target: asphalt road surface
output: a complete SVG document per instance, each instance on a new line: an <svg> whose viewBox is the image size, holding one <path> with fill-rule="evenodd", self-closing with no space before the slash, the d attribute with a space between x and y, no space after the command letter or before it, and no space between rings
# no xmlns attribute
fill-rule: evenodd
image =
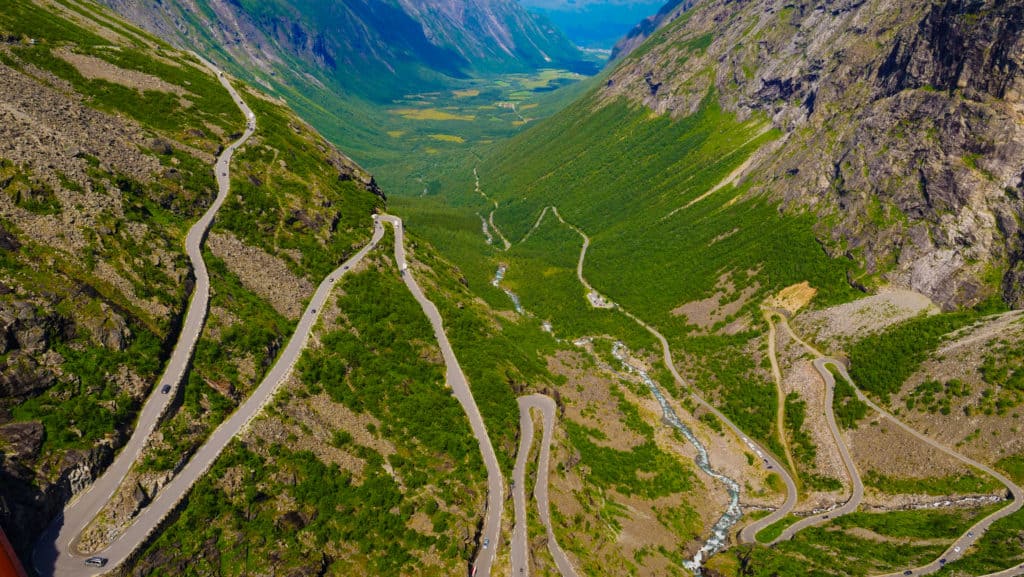
<svg viewBox="0 0 1024 577"><path fill-rule="evenodd" d="M473 566L478 576L489 576L499 542L500 519L502 510L504 480L489 436L465 377L444 330L442 318L436 306L426 297L409 271L405 253L403 224L400 218L393 216L381 216L377 219L392 224L395 232L395 258L405 284L418 302L431 323L446 365L446 379L454 395L460 402L470 422L472 431L478 442L487 472L488 496L481 542L486 539L490 546L480 548Z"/></svg>
<svg viewBox="0 0 1024 577"><path fill-rule="evenodd" d="M859 506L864 496L864 487L858 471L847 446L843 440L835 419L833 408L835 381L832 373L824 366L828 361L822 357L814 361L814 366L822 377L826 386L825 409L825 416L834 439L837 445L851 481L852 488L851 497L841 506L828 512L806 517L784 529L779 536L772 543L790 539L799 531L807 527L828 522L837 517L854 512Z"/></svg>
<svg viewBox="0 0 1024 577"><path fill-rule="evenodd" d="M967 552L969 547L987 531L991 524L1016 512L1024 505L1024 491L1004 475L988 466L963 455L933 440L914 429L877 404L860 390L849 375L843 363L839 360L825 356L819 351L798 337L783 316L782 321L786 329L792 337L810 351L819 356L814 362L815 367L826 381L829 393L829 404L831 408L831 393L834 388L834 379L826 365L833 365L843 378L853 386L859 399L864 402L871 408L920 441L962 462L978 469L994 477L1007 488L1012 498L1009 504L980 520L972 526L946 549L939 558L926 565L914 568L908 568L876 577L897 577L905 575L925 575L937 572L944 566L943 560L948 563L960 558ZM1024 563L989 575L984 577L1008 577L1014 575L1024 575ZM844 443L837 437L844 459L851 471L855 470ZM833 415L829 410L830 426L835 436L837 432ZM791 527L782 535L788 539L798 530ZM858 477L855 490L860 486L861 495L863 490Z"/></svg>
<svg viewBox="0 0 1024 577"><path fill-rule="evenodd" d="M533 441L534 433L533 421L530 415L530 408L540 409L544 422L541 450L538 457L537 476L534 493L541 520L546 529L548 548L562 577L578 577L571 563L559 546L551 526L548 494L550 453L556 410L555 402L549 397L536 394L518 398L520 414L520 442L513 477L515 485L513 492L516 519L511 544L511 568L513 577L529 575L528 552L527 548L528 536L525 489L526 484L525 473L529 451Z"/></svg>
<svg viewBox="0 0 1024 577"><path fill-rule="evenodd" d="M1013 500L1007 505L977 522L947 548L939 558L924 566L909 569L912 575L925 575L939 571L942 567L941 558L951 562L965 554L968 548L988 530L992 523L1016 512L1024 505L1024 491L1018 486L1002 474L988 466L956 452L920 433L904 423L870 399L854 384L857 396L874 410L883 415L899 427L919 440L944 453L978 469L994 477L1008 489ZM838 370L843 378L852 383L844 365L836 359L824 358L815 362L834 365ZM879 577L894 577L906 574L903 570L887 574ZM1020 567L1008 569L1012 571L1020 571ZM1001 576L1005 571L998 572Z"/></svg>
<svg viewBox="0 0 1024 577"><path fill-rule="evenodd" d="M215 164L215 174L218 186L218 195L206 212L190 229L186 238L185 247L195 275L195 286L178 340L163 374L141 410L132 436L103 475L86 490L73 499L42 536L33 554L33 564L41 575L93 575L109 569L90 568L83 565L84 557L75 553L75 543L80 533L113 495L137 458L160 418L175 396L174 392L167 394L158 393L164 384L170 384L176 390L183 377L206 319L210 286L208 273L202 257L201 245L216 214L228 195L230 187L229 168L234 151L250 137L255 129L254 115L220 71L204 60L204 64L212 69L246 117L247 126L242 136L223 151ZM112 566L116 554L127 555L135 546L126 549L115 544L110 554Z"/></svg>

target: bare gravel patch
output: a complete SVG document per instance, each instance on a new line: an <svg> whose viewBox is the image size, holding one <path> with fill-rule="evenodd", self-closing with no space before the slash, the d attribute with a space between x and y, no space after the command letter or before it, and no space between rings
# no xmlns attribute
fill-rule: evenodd
<svg viewBox="0 0 1024 577"><path fill-rule="evenodd" d="M887 419L873 414L860 422L857 429L843 433L855 463L863 476L869 471L875 471L890 477L905 478L918 478L941 477L971 472L967 465L919 441ZM930 434L926 430L921 433Z"/></svg>
<svg viewBox="0 0 1024 577"><path fill-rule="evenodd" d="M122 68L94 56L76 53L67 49L57 49L55 54L76 68L78 72L88 79L98 79L117 84L144 92L150 90L171 93L181 96L188 94L186 90L180 86L168 82L158 77L135 70Z"/></svg>
<svg viewBox="0 0 1024 577"><path fill-rule="evenodd" d="M935 314L941 310L925 295L908 290L888 288L866 298L821 310L806 312L793 319L794 329L806 338L825 344L834 349L838 349L851 339L882 331L887 327L922 313Z"/></svg>
<svg viewBox="0 0 1024 577"><path fill-rule="evenodd" d="M759 285L755 283L738 292L726 273L719 277L716 287L716 293L710 297L686 303L672 310L671 313L676 316L686 316L688 323L695 325L705 331L710 330L717 323L726 321L729 317L737 313L759 289ZM736 319L726 329L726 334L733 334L729 331L737 332L748 326L744 319ZM741 320L745 321L734 327Z"/></svg>
<svg viewBox="0 0 1024 577"><path fill-rule="evenodd" d="M311 297L315 289L311 282L292 273L283 260L267 253L259 248L248 245L231 233L221 232L214 232L209 235L208 244L213 254L224 261L230 271L238 277L244 286L272 305L275 310L287 318L294 320L300 317L304 309L304 301Z"/></svg>

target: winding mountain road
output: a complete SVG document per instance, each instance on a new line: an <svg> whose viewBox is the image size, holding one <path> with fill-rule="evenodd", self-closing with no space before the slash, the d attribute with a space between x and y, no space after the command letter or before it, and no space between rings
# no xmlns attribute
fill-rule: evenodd
<svg viewBox="0 0 1024 577"><path fill-rule="evenodd" d="M197 341L205 323L209 300L210 283L207 269L203 260L201 246L217 212L226 199L230 189L229 167L233 153L255 132L255 117L223 73L211 64L199 58L214 73L244 114L247 122L246 129L240 138L228 146L217 159L214 170L218 188L218 195L203 216L190 228L185 241L185 248L195 275L195 286L178 339L164 372L140 412L132 436L103 475L87 489L74 498L43 534L33 554L33 564L40 575L93 575L104 570L83 566L83 557L77 554L75 545L81 532L113 495L139 455L159 420L175 398L175 394L162 394L157 391L166 384L177 390L187 370ZM114 566L134 549L138 542L132 543L122 537L103 553Z"/></svg>
<svg viewBox="0 0 1024 577"><path fill-rule="evenodd" d="M1006 476L990 467L953 450L922 434L899 419L864 394L849 375L842 361L826 356L800 338L790 326L783 315L782 323L791 336L808 350L819 357L813 362L815 367L825 380L829 391L828 405L830 409L835 381L827 366L831 364L854 389L858 398L875 411L918 440L945 454L982 471L995 478L1006 487L1013 499L1009 504L978 521L948 547L939 558L923 566L876 576L881 577L897 577L905 575L926 575L939 571L944 565L943 560L948 563L960 558L974 542L982 536L994 522L1019 511L1024 504L1024 491ZM828 409L829 424L839 444L844 460L851 471L856 471L845 444L841 442L832 411ZM1018 565L984 577L1005 577L1024 574L1024 565ZM780 538L788 539L801 528L798 523L786 529ZM863 487L858 476L854 485L854 493L863 495ZM832 513L832 517L848 513L849 503ZM816 518L800 522L810 521L819 522L825 520Z"/></svg>
<svg viewBox="0 0 1024 577"><path fill-rule="evenodd" d="M771 544L790 539L798 532L807 527L824 523L837 517L851 513L857 510L863 498L864 492L864 487L857 468L836 424L833 408L835 382L834 377L825 365L829 359L819 358L814 361L814 366L822 377L826 386L825 409L825 416L851 481L851 496L843 505L826 513L807 517L787 527Z"/></svg>
<svg viewBox="0 0 1024 577"><path fill-rule="evenodd" d="M160 525L208 469L234 436L243 430L271 399L281 383L288 377L306 344L321 311L337 281L375 247L384 234L383 227L376 222L370 242L330 274L319 285L283 351L254 392L230 417L221 424L191 458L188 463L160 492L150 505L140 513L130 526L105 549L93 554L108 559L107 567L100 568L83 565L86 556L76 551L75 540L111 496L137 457L164 410L174 396L154 392L147 402L131 439L102 477L70 504L41 537L34 552L33 563L40 576L83 577L110 571L125 561ZM201 244L217 210L229 191L229 165L232 154L255 131L255 117L220 71L207 63L213 69L247 117L247 129L242 137L223 152L216 165L219 193L217 201L189 233L185 246L196 268L197 285L179 341L161 382L179 386L205 318L209 295L209 279L201 255Z"/></svg>
<svg viewBox="0 0 1024 577"><path fill-rule="evenodd" d="M395 259L405 284L420 305L430 322L442 353L446 367L446 381L451 386L453 394L460 402L469 420L472 431L478 442L487 472L488 497L482 536L490 545L480 549L473 566L477 576L489 576L499 541L500 522L502 510L504 483L500 467L486 428L467 381L444 330L442 318L435 304L426 297L408 268L405 251L404 231L401 219L395 216L377 216L377 221L387 222L393 226L395 233Z"/></svg>
<svg viewBox="0 0 1024 577"><path fill-rule="evenodd" d="M513 473L513 495L515 511L515 521L510 550L512 577L529 575L528 550L527 544L528 536L525 488L526 484L525 475L527 460L534 436L534 427L530 412L534 407L540 411L544 422L541 448L538 458L537 477L533 495L536 501L541 520L546 529L549 550L562 577L577 577L576 571L558 544L551 525L548 494L548 480L550 461L550 450L556 413L556 404L549 396L534 394L518 398L520 414L520 441Z"/></svg>

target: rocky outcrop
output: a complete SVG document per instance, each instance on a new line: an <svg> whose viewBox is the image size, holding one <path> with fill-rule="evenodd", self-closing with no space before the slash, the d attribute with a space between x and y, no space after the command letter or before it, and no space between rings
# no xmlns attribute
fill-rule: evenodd
<svg viewBox="0 0 1024 577"><path fill-rule="evenodd" d="M43 442L45 429L40 422L23 422L21 423L10 423L6 425L0 426L0 440L3 444L5 455L12 459L34 459L38 454Z"/></svg>
<svg viewBox="0 0 1024 577"><path fill-rule="evenodd" d="M29 456L15 456L6 452L0 455L0 484L4 489L0 505L0 522L16 550L22 553L22 558L27 559L27 552L31 550L35 539L72 496L90 484L113 460L113 451L110 445L104 444L89 450L78 450L67 452L60 462L48 464L41 475L21 461ZM27 423L7 426L0 430L0 435L6 439L12 427L21 431L23 441L22 448L28 450L34 441L34 432L38 424Z"/></svg>
<svg viewBox="0 0 1024 577"><path fill-rule="evenodd" d="M830 255L857 259L871 275L926 294L946 308L971 305L998 295L1014 306L1024 306L1020 286L1024 243L1019 224L1024 215L1021 193L1024 181L1024 128L1020 120L1024 82L1024 5L988 0L934 3L921 0L884 0L873 3L845 0L791 3L768 0L740 4L721 0L694 5L683 24L671 27L648 51L625 57L602 91L606 100L624 96L666 114L685 116L696 110L711 89L723 107L743 119L760 115L785 134L773 150L756 155L745 174L759 183L750 194L770 193L792 211L814 210L821 217L817 235Z"/></svg>
<svg viewBox="0 0 1024 577"><path fill-rule="evenodd" d="M244 286L270 303L277 312L290 319L297 319L304 310L304 302L311 297L315 288L311 282L292 273L284 260L269 254L256 247L249 246L232 234L215 232L209 236L208 241L211 252L224 261L229 270L238 277Z"/></svg>

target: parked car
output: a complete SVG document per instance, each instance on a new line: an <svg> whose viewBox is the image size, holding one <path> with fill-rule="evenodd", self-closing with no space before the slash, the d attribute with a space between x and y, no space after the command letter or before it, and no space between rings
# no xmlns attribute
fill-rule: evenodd
<svg viewBox="0 0 1024 577"><path fill-rule="evenodd" d="M92 567L104 567L107 563L109 559L102 557L95 556L89 558L85 560L85 565Z"/></svg>

